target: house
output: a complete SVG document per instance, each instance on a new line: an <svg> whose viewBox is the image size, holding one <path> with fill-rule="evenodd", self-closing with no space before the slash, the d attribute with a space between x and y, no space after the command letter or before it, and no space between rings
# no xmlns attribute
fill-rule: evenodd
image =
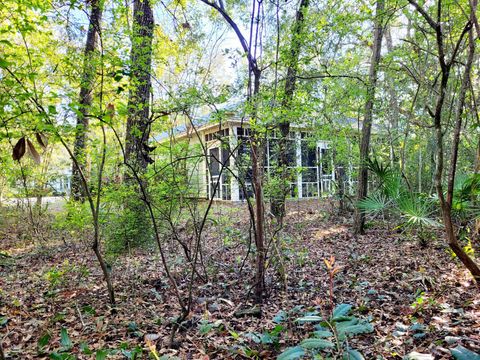
<svg viewBox="0 0 480 360"><path fill-rule="evenodd" d="M200 198L230 201L243 201L248 196L253 196L251 177L250 145L248 143L250 135L250 127L248 123L230 115L228 119L194 127L182 127L182 131L169 139L173 141L188 141L190 145L199 147L204 155L200 157L195 166L195 174L191 183L197 190ZM314 140L311 130L307 126L292 125L287 143L289 166L292 175L291 192L292 198L317 198L331 195L334 191L335 173L329 141ZM278 144L278 133L273 130L266 133L264 140L264 173L266 177L272 175L275 167Z"/></svg>

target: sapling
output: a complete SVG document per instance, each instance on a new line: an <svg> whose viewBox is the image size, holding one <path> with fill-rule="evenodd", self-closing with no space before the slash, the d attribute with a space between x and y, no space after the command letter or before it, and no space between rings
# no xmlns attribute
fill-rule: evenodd
<svg viewBox="0 0 480 360"><path fill-rule="evenodd" d="M342 267L340 266L335 266L335 258L334 256L330 256L329 260L325 258L324 261L325 265L326 265L329 277L329 290L330 312L330 316L333 316L334 302L334 278L336 274L340 271Z"/></svg>

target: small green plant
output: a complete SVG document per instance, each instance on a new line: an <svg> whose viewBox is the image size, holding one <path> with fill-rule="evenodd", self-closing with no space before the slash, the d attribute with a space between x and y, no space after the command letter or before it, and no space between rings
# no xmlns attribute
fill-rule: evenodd
<svg viewBox="0 0 480 360"><path fill-rule="evenodd" d="M60 332L60 347L49 354L49 358L55 360L76 360L77 358L76 354L81 353L83 357L94 358L97 360L104 360L110 355L117 355L121 354L125 358L131 360L140 359L144 350L138 346L130 350L128 343L121 343L118 349L99 349L95 351L89 348L88 344L83 342L78 345L78 351L74 350L75 345L70 338L68 334L68 330L66 328L62 328ZM52 337L49 331L39 339L37 346L39 354L44 354L44 348L51 342Z"/></svg>
<svg viewBox="0 0 480 360"><path fill-rule="evenodd" d="M88 277L90 273L89 269L84 265L79 266L72 264L66 259L60 266L53 267L48 270L44 273L44 278L49 284L50 289L57 289L65 286L74 278L82 279Z"/></svg>
<svg viewBox="0 0 480 360"><path fill-rule="evenodd" d="M205 319L201 319L198 325L198 328L199 332L202 336L207 334L214 329L221 329L223 325L221 320L218 320L212 323Z"/></svg>
<svg viewBox="0 0 480 360"><path fill-rule="evenodd" d="M297 346L288 348L277 357L278 360L289 360L298 359L306 355L314 357L324 354L342 356L343 359L364 359L359 351L350 347L348 339L358 335L373 332L373 326L370 319L364 319L349 315L353 306L349 304L340 304L335 307L330 317L325 319L318 315L306 315L295 320L298 325L311 324L315 324L314 330L311 337L305 339Z"/></svg>
<svg viewBox="0 0 480 360"><path fill-rule="evenodd" d="M242 232L238 229L230 227L232 226L229 226L225 227L224 232L222 237L223 243L223 245L227 247L233 245L237 243L239 243L240 239L242 239Z"/></svg>
<svg viewBox="0 0 480 360"><path fill-rule="evenodd" d="M230 329L229 332L232 337L237 343L234 347L230 349L233 353L255 359L259 358L259 354L264 350L270 351L274 349L278 351L280 344L280 340L286 329L286 327L283 323L288 319L288 315L285 311L281 310L275 316L272 321L275 325L272 329L261 332L254 332L238 333Z"/></svg>
<svg viewBox="0 0 480 360"><path fill-rule="evenodd" d="M278 356L278 360L289 360L301 358L307 355L317 358L322 358L322 354L326 353L330 355L340 356L344 359L364 359L359 351L351 348L348 339L357 335L373 332L373 326L370 318L365 319L350 315L352 305L348 304L340 304L334 307L334 283L335 275L341 270L341 266L336 265L336 261L334 255L324 259L329 279L329 310L328 315L325 319L321 316L319 311L310 311L304 312L302 317L297 318L295 322L298 326L302 326L306 324L314 324L314 331L311 337L304 339L299 345L288 348ZM276 316L280 319L285 319L286 315L280 313ZM293 309L292 312L298 311L302 309Z"/></svg>
<svg viewBox="0 0 480 360"><path fill-rule="evenodd" d="M252 341L257 344L272 346L278 349L280 336L284 330L284 327L281 325L276 325L273 329L265 332L260 333L254 332L248 332L242 336L247 339Z"/></svg>
<svg viewBox="0 0 480 360"><path fill-rule="evenodd" d="M410 305L414 313L419 313L429 308L434 307L438 305L437 301L433 298L429 296L425 292L421 291L417 291L416 297L414 302Z"/></svg>

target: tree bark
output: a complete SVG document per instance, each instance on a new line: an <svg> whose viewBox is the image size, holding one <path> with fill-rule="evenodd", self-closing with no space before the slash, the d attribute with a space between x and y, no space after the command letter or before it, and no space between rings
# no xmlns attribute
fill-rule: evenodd
<svg viewBox="0 0 480 360"><path fill-rule="evenodd" d="M84 58L83 71L80 85L79 104L79 113L77 114L73 154L78 160L80 166L85 174L85 166L87 162L86 156L86 146L89 123L88 114L93 101L93 91L97 66L95 54L99 39L101 29L100 25L102 17L102 0L92 0L88 31L87 36L84 53ZM86 195L79 170L74 163L72 166L72 174L71 193L72 197L75 201L84 200Z"/></svg>
<svg viewBox="0 0 480 360"><path fill-rule="evenodd" d="M357 201L364 199L367 195L368 189L368 174L367 161L369 154L372 123L373 111L378 71L378 66L380 61L383 32L382 16L385 8L385 0L377 0L376 7L376 17L374 25L374 39L369 74L369 83L368 81L364 118L362 129L362 135L360 147L360 162L358 178ZM355 215L354 232L357 234L363 234L365 221L365 213L357 207Z"/></svg>
<svg viewBox="0 0 480 360"><path fill-rule="evenodd" d="M148 142L150 129L150 107L151 85L152 51L152 47L154 27L154 20L152 8L150 0L134 0L134 7L132 31L131 65L130 90L128 104L128 115L126 133L126 141L125 152L126 160L138 173L143 173L150 162Z"/></svg>
<svg viewBox="0 0 480 360"><path fill-rule="evenodd" d="M296 78L298 70L299 57L303 41L302 37L305 25L305 16L309 6L310 0L300 0L299 8L296 13L295 21L292 30L292 36L290 46L290 53L287 62L287 72L284 92L281 103L282 114L279 126L280 132L278 162L278 174L282 184L279 194L272 199L271 208L272 213L281 223L285 214L285 200L290 188L290 180L291 174L288 174L288 151L287 146L290 129L290 120L288 112L291 108L294 94L296 87Z"/></svg>
<svg viewBox="0 0 480 360"><path fill-rule="evenodd" d="M132 216L127 217L128 221L127 226L130 230L125 238L124 250L151 240L152 230L144 204L141 200L143 195L137 180L142 181L142 186L146 188L145 175L148 164L153 162L149 154L151 150L148 143L151 125L150 113L152 58L152 48L154 29L154 19L151 0L133 0L133 18L131 39L130 84L128 104L128 112L125 143L125 161L128 165L125 169L125 184L136 190L136 195L126 199L125 208Z"/></svg>
<svg viewBox="0 0 480 360"><path fill-rule="evenodd" d="M455 117L455 128L452 141L452 150L450 162L450 170L448 176L448 183L446 200L444 199L441 181L441 174L436 179L437 192L439 196L442 209L444 224L448 243L451 249L470 272L474 278L478 285L480 285L480 268L471 257L467 254L459 243L457 237L454 224L453 224L451 212L454 194L454 187L456 170L462 125L462 117L465 104L466 94L468 90L470 82L470 77L475 51L475 40L473 34L473 26L469 31L469 46L468 57L464 72L461 88L460 88L456 114ZM442 131L441 127L436 127L437 133L437 139L440 135L438 133Z"/></svg>

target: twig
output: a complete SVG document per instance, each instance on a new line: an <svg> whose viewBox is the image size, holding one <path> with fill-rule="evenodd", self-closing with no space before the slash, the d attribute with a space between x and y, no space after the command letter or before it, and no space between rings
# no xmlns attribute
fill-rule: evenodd
<svg viewBox="0 0 480 360"><path fill-rule="evenodd" d="M78 304L79 303L75 302L75 306L77 311L79 315L80 320L82 324L83 329L86 326L84 322L82 314L78 306Z"/></svg>

